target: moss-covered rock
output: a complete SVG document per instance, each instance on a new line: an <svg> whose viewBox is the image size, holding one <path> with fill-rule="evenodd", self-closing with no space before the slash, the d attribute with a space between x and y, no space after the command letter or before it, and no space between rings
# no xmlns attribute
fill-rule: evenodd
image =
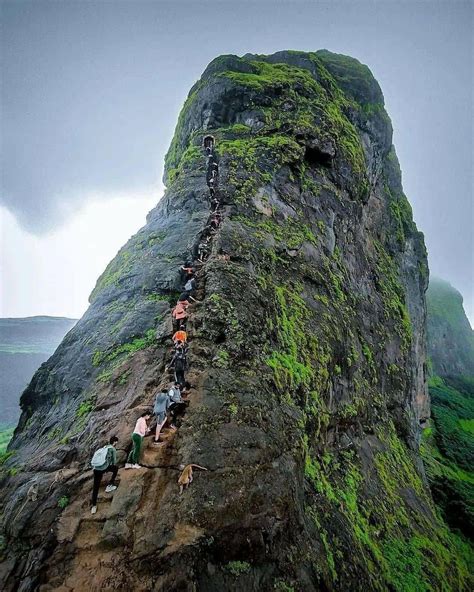
<svg viewBox="0 0 474 592"><path fill-rule="evenodd" d="M219 163L219 191L224 217L199 277L200 301L190 314L190 374L194 390L180 430L159 464L131 478L126 471L102 528L94 528L85 550L82 526L69 535L86 491L80 479L52 486L53 496L68 496L57 533L50 530L60 508L49 508L44 492L17 523L6 522L10 586L25 582L90 586L112 586L118 589L231 591L244 590L469 590L466 549L448 531L434 509L418 454L419 422L427 417L424 334L425 328L426 251L403 192L382 93L368 69L353 59L328 53L280 52L271 56L222 56L211 63L191 91L181 113L166 161L167 192L140 232L122 249L97 283L88 312L46 366L39 371L23 397L24 412L10 449L16 453L4 462L25 469L4 485L4 515L15 514L34 474L47 489L49 481L37 471L86 465L98 437L117 430L126 445L138 411L150 404L154 390L168 381L165 374L170 333L170 298L180 286L179 267L195 249L209 212L203 137L214 135ZM175 467L191 462L209 468L178 498ZM34 510L45 517L32 536L25 522ZM100 569L87 570L90 551L102 554ZM58 424L68 444L59 445ZM51 430L56 439L43 438Z"/></svg>

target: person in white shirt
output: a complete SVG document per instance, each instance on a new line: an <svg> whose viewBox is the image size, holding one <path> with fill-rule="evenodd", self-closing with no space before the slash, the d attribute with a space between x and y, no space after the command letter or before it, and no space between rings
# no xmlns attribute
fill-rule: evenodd
<svg viewBox="0 0 474 592"><path fill-rule="evenodd" d="M141 467L139 464L141 449L144 436L150 431L146 422L151 418L151 412L147 411L142 413L140 417L137 421L132 436L133 447L127 459L127 463L125 465L125 469L140 469Z"/></svg>

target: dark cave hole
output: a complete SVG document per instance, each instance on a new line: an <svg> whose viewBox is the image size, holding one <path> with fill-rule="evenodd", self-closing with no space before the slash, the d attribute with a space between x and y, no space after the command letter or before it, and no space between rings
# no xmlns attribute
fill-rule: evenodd
<svg viewBox="0 0 474 592"><path fill-rule="evenodd" d="M313 148L306 146L305 151L305 160L312 166L322 166L327 168L331 168L332 161L331 156L322 152L317 148Z"/></svg>
<svg viewBox="0 0 474 592"><path fill-rule="evenodd" d="M226 340L226 336L225 332L222 332L216 337L215 342L217 344L221 344L225 342Z"/></svg>

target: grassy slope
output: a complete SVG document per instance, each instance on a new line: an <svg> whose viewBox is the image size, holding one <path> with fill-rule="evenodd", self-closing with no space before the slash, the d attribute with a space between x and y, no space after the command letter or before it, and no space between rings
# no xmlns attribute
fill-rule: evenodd
<svg viewBox="0 0 474 592"><path fill-rule="evenodd" d="M0 456L5 452L8 444L13 434L14 428L10 427L6 428L2 427L0 427Z"/></svg>
<svg viewBox="0 0 474 592"><path fill-rule="evenodd" d="M462 377L445 379L435 377L430 380L430 392L432 400L432 426L424 431L423 438L422 452L433 495L449 526L474 541L474 412L474 380Z"/></svg>

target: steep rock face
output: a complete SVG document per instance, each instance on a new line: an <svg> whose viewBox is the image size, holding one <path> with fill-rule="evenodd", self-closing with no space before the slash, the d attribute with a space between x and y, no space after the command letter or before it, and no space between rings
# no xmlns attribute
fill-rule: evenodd
<svg viewBox="0 0 474 592"><path fill-rule="evenodd" d="M440 376L452 375L474 376L474 333L464 311L462 295L447 282L438 278L431 278L427 295L428 319L427 325L428 337L428 350L434 373Z"/></svg>
<svg viewBox="0 0 474 592"><path fill-rule="evenodd" d="M22 470L2 482L5 547L2 571L6 589L75 590L104 588L122 590L351 590L468 589L466 568L434 511L417 452L419 425L429 414L425 382L425 292L428 279L425 249L401 186L400 173L380 89L367 68L355 60L323 51L318 53L280 52L271 56L221 56L210 64L184 104L166 161L166 195L147 218L147 225L126 244L99 279L87 313L34 378L22 398L23 413L5 467ZM170 356L170 307L180 288L179 266L195 252L209 213L204 136L214 136L219 167L218 190L223 216L209 257L199 271L199 300L189 316L191 401L180 427L163 449L145 449L142 472L120 471L120 486L111 499L101 498L98 514L89 515L90 473L83 472L97 443L113 431L119 435L121 449L126 449L135 420L157 387L168 383L165 366ZM177 490L178 465L191 462L207 467L181 497ZM33 516L39 517L33 532L27 527Z"/></svg>

